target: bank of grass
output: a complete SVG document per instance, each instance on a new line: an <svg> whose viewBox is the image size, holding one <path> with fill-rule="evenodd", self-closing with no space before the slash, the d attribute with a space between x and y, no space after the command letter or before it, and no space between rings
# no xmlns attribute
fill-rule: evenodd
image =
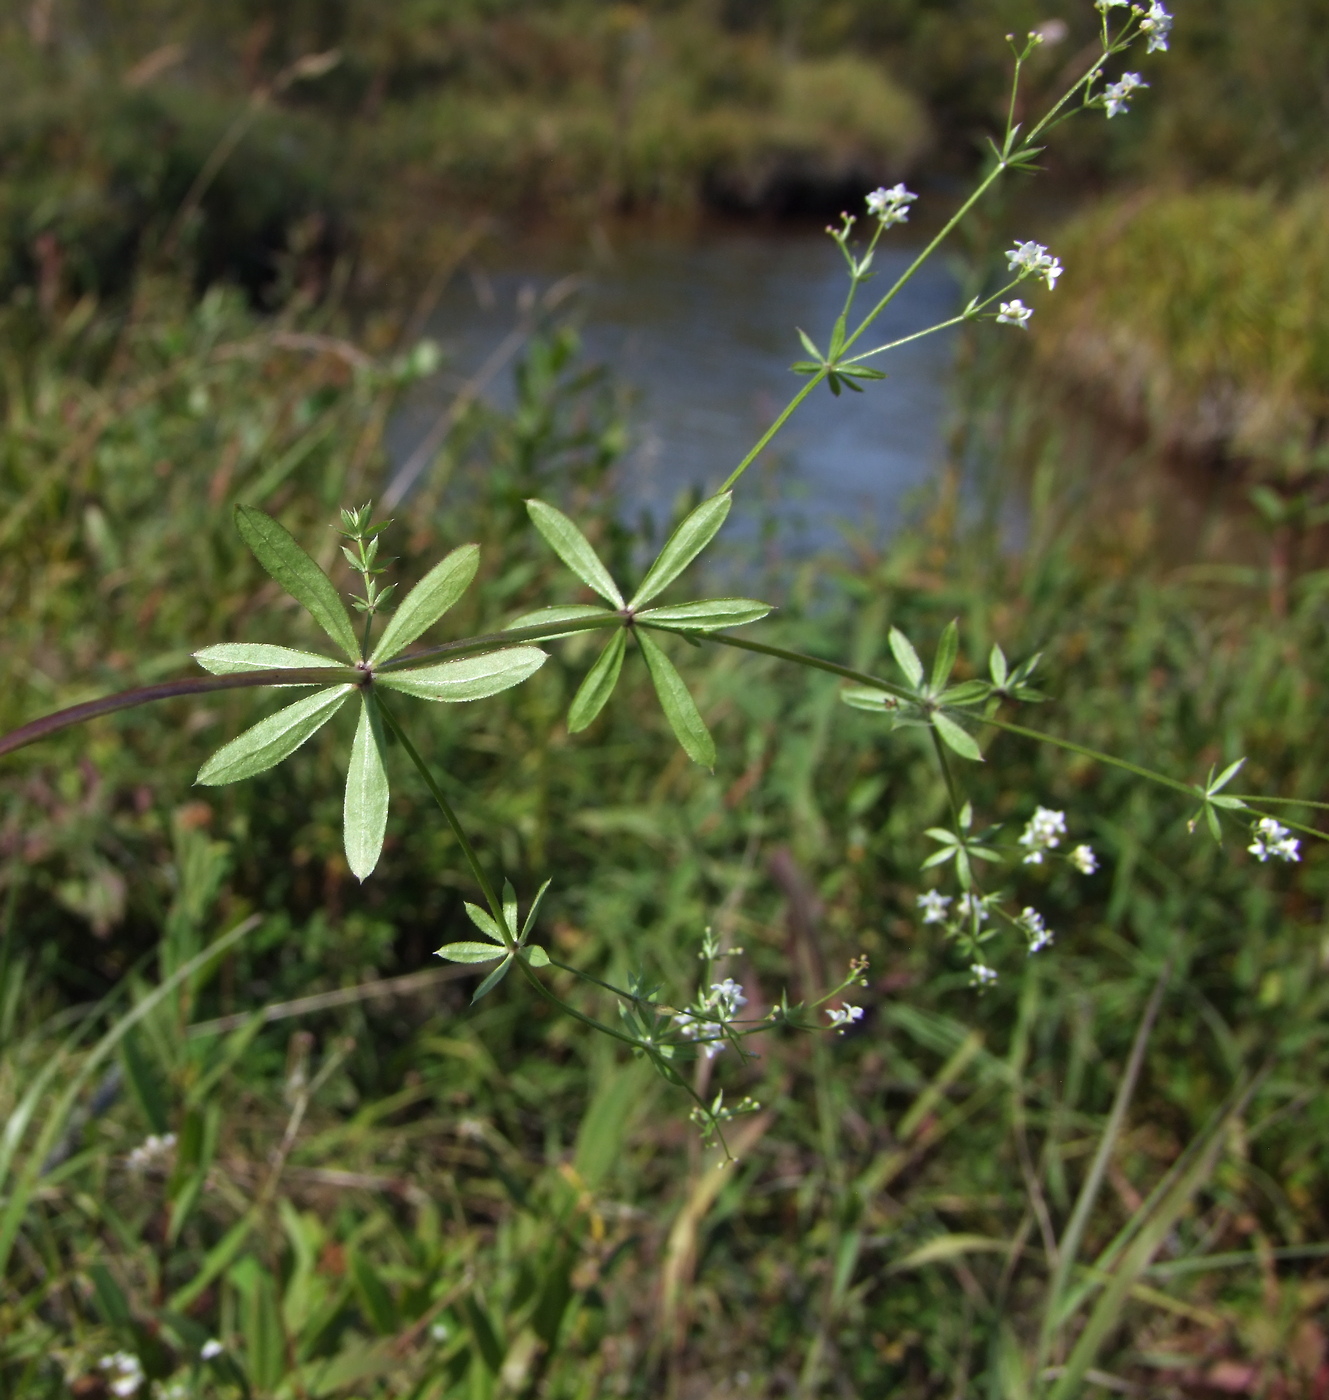
<svg viewBox="0 0 1329 1400"><path fill-rule="evenodd" d="M1076 217L1057 234L1056 245L1069 270L1056 295L1041 305L1034 350L1043 365L1145 431L1157 444L1212 460L1246 462L1258 475L1297 481L1329 466L1323 434L1329 402L1329 255L1323 235L1329 202L1324 185L1314 184L1292 194L1221 186L1187 191L1145 191L1096 206Z"/></svg>
<svg viewBox="0 0 1329 1400"><path fill-rule="evenodd" d="M342 734L318 735L274 775L201 797L189 784L201 757L267 707L261 695L183 702L106 721L6 760L0 796L5 903L0 1092L5 1131L0 1387L14 1397L104 1394L103 1357L122 1351L188 1395L558 1396L779 1394L797 1386L923 1397L978 1390L1018 1396L1046 1301L1047 1262L1039 1218L1063 1230L1159 970L1170 967L1164 1013L1085 1236L1092 1258L1131 1220L1244 1073L1265 1071L1258 1093L1225 1128L1215 1171L1198 1182L1097 1364L1138 1384L1200 1387L1220 1362L1296 1392L1316 1374L1326 1174L1322 855L1276 871L1186 830L1187 803L1092 762L1001 737L974 789L982 817L1017 827L1038 803L1061 808L1104 861L1090 880L1018 866L1011 897L1043 909L1058 938L1038 959L994 947L1001 982L981 997L915 909L925 838L946 805L926 750L838 704L835 683L754 658L676 650L721 746L714 777L681 760L638 673L588 736L568 737L561 718L589 659L567 642L532 682L497 701L425 714L415 731L489 860L524 890L554 873L543 935L560 957L618 981L640 969L684 995L706 923L746 950L726 962L757 1005L817 992L853 955L872 959L864 1027L819 1045L772 1034L751 1066L702 1062L698 1085L757 1095L768 1111L733 1126L743 1162L712 1184L679 1098L509 984L471 1011L468 981L428 980L434 947L461 935L466 878L422 791L400 774L382 868L363 888L347 878L339 841ZM6 728L66 702L187 668L187 651L211 640L314 641L238 543L229 516L234 500L262 503L334 562L329 519L382 482L381 426L411 367L344 342L332 311L259 321L234 294L191 300L159 282L140 288L134 317L8 311L0 452ZM1215 593L1154 569L1120 531L1077 528L1049 486L1018 558L943 508L857 569L807 565L783 578L772 640L882 666L891 623L926 645L957 615L969 672L998 638L1013 656L1044 648L1051 704L1024 719L1189 780L1241 753L1251 790L1320 798L1328 759L1313 678L1323 666L1323 589L1302 578L1284 618L1270 618L1261 591ZM606 487L625 429L614 393L552 328L523 357L515 414L470 413L387 542L406 578L464 538L482 542L482 575L450 626L477 632L566 594L568 581L524 523L523 497L549 494L577 511L628 576L635 552ZM239 928L221 963L184 975L185 960ZM133 1155L149 1135L169 1132L174 1151Z"/></svg>

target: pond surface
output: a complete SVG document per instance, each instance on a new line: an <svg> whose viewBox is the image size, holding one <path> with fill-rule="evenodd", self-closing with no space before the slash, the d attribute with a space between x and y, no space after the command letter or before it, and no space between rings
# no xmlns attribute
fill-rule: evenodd
<svg viewBox="0 0 1329 1400"><path fill-rule="evenodd" d="M458 390L514 328L521 296L541 295L568 275L578 276L577 290L565 305L581 328L586 354L633 388L632 445L618 477L626 517L637 519L644 508L664 524L683 491L715 489L803 383L787 367L804 357L796 326L824 346L848 285L843 258L825 234L711 230L680 241L637 237L598 254L550 249L458 274L427 328L445 350L448 368L418 391L393 427L392 448L399 469ZM736 494L733 522L745 535L763 520L774 525L784 547L797 552L837 545L845 526L870 539L883 540L902 523L910 493L928 480L940 461L954 334L942 332L876 360L890 377L838 398L822 387L801 408ZM960 294L943 262L934 260L902 291L865 347L924 328L953 314ZM878 276L859 293L865 309L908 264L915 250L891 247L878 253ZM511 401L511 371L506 367L484 392L496 403Z"/></svg>

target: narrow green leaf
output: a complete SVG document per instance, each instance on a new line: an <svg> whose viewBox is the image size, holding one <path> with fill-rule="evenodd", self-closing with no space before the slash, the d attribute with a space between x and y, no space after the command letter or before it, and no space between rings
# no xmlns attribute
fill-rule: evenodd
<svg viewBox="0 0 1329 1400"><path fill-rule="evenodd" d="M536 968L548 966L550 961L548 954L544 949L538 946L525 947L522 955L529 966Z"/></svg>
<svg viewBox="0 0 1329 1400"><path fill-rule="evenodd" d="M1006 681L1008 673L1008 667L1007 660L1000 645L994 642L990 654L990 672L994 685L999 688L1003 687Z"/></svg>
<svg viewBox="0 0 1329 1400"><path fill-rule="evenodd" d="M1218 792L1232 780L1244 765L1246 760L1244 757L1230 764L1217 779L1208 786L1208 793L1212 795Z"/></svg>
<svg viewBox="0 0 1329 1400"><path fill-rule="evenodd" d="M934 693L939 693L946 685L958 654L958 622L953 619L943 630L934 659L931 687Z"/></svg>
<svg viewBox="0 0 1329 1400"><path fill-rule="evenodd" d="M983 762L983 755L975 739L955 721L941 711L932 715L932 723L938 735L947 746L960 756L975 762Z"/></svg>
<svg viewBox="0 0 1329 1400"><path fill-rule="evenodd" d="M263 512L245 505L237 505L235 512L237 527L243 539L263 567L288 593L299 601L326 632L353 661L361 658L354 630L346 609L330 580L283 526Z"/></svg>
<svg viewBox="0 0 1329 1400"><path fill-rule="evenodd" d="M1207 826L1213 838L1218 844L1222 845L1222 835L1221 826L1213 806L1206 803L1204 809Z"/></svg>
<svg viewBox="0 0 1329 1400"><path fill-rule="evenodd" d="M835 323L833 329L827 358L833 361L844 347L846 336L846 314L842 311Z"/></svg>
<svg viewBox="0 0 1329 1400"><path fill-rule="evenodd" d="M616 686L621 670L626 647L626 628L620 628L605 647L578 689L569 711L568 728L570 733L582 732L591 724L607 702Z"/></svg>
<svg viewBox="0 0 1329 1400"><path fill-rule="evenodd" d="M640 607L662 591L683 571L710 542L723 524L732 504L732 492L725 492L701 502L678 526L647 573L629 606L634 609Z"/></svg>
<svg viewBox="0 0 1329 1400"><path fill-rule="evenodd" d="M851 707L879 713L888 708L888 701L892 699L885 692L867 687L849 687L840 691L840 699Z"/></svg>
<svg viewBox="0 0 1329 1400"><path fill-rule="evenodd" d="M898 628L892 627L889 634L889 643L892 653L910 685L916 688L921 687L924 677L924 667L914 647Z"/></svg>
<svg viewBox="0 0 1329 1400"><path fill-rule="evenodd" d="M539 889L533 901L521 930L521 937L523 941L529 936L535 925L539 909L552 882L552 878L545 880Z"/></svg>
<svg viewBox="0 0 1329 1400"><path fill-rule="evenodd" d="M485 936L501 946L506 946L506 942L497 923L487 911L471 902L467 901L464 906L470 920Z"/></svg>
<svg viewBox="0 0 1329 1400"><path fill-rule="evenodd" d="M272 669L301 669L323 667L345 667L345 662L320 655L279 646L260 644L218 644L192 654L202 668L212 674L232 674Z"/></svg>
<svg viewBox="0 0 1329 1400"><path fill-rule="evenodd" d="M547 659L547 653L535 647L515 647L505 650L425 667L378 673L375 683L415 697L438 702L455 703L485 698L517 685L534 673Z"/></svg>
<svg viewBox="0 0 1329 1400"><path fill-rule="evenodd" d="M807 334L800 328L796 329L803 347L816 363L818 369L824 361L824 358L815 344Z"/></svg>
<svg viewBox="0 0 1329 1400"><path fill-rule="evenodd" d="M938 698L941 703L948 705L970 705L986 699L990 694L992 687L988 681L973 679L945 689Z"/></svg>
<svg viewBox="0 0 1329 1400"><path fill-rule="evenodd" d="M772 610L771 606L757 600L742 598L717 598L647 609L637 615L637 621L644 624L652 624L685 631L708 632L746 624L762 619Z"/></svg>
<svg viewBox="0 0 1329 1400"><path fill-rule="evenodd" d="M497 986L507 974L511 966L514 954L509 954L481 983L471 998L471 1003L474 1004Z"/></svg>
<svg viewBox="0 0 1329 1400"><path fill-rule="evenodd" d="M615 618L614 611L596 605L584 604L574 604L549 607L523 614L506 625L508 631L537 626L552 626L563 622L580 621L587 618ZM575 635L577 631L590 629L576 629L566 632L555 633L541 640L553 640L563 636Z"/></svg>
<svg viewBox="0 0 1329 1400"><path fill-rule="evenodd" d="M267 770L293 752L327 722L355 688L351 683L321 690L290 705L245 731L213 754L200 770L195 781L202 785L223 785L242 780Z"/></svg>
<svg viewBox="0 0 1329 1400"><path fill-rule="evenodd" d="M1233 796L1211 795L1208 800L1212 805L1228 810L1247 810L1247 804L1244 800Z"/></svg>
<svg viewBox="0 0 1329 1400"><path fill-rule="evenodd" d="M453 963L466 964L480 964L494 961L505 956L504 949L491 943L461 941L442 946L436 951L435 955Z"/></svg>
<svg viewBox="0 0 1329 1400"><path fill-rule="evenodd" d="M923 862L921 869L928 869L944 863L955 857L959 849L958 847L946 847L934 853Z"/></svg>
<svg viewBox="0 0 1329 1400"><path fill-rule="evenodd" d="M665 715L681 745L692 759L708 769L714 769L716 754L714 742L687 687L672 663L648 633L640 631L636 633Z"/></svg>
<svg viewBox="0 0 1329 1400"><path fill-rule="evenodd" d="M569 569L587 585L618 608L625 606L622 594L586 537L573 521L557 509L539 500L531 499L526 502L528 513L537 530Z"/></svg>
<svg viewBox="0 0 1329 1400"><path fill-rule="evenodd" d="M344 846L349 868L361 883L374 871L381 853L389 805L389 784L383 757L383 738L375 701L373 695L362 690L360 717L352 748L344 795Z"/></svg>
<svg viewBox="0 0 1329 1400"><path fill-rule="evenodd" d="M885 372L871 367L843 367L837 372L848 379L860 379L874 381L884 380L888 377Z"/></svg>
<svg viewBox="0 0 1329 1400"><path fill-rule="evenodd" d="M514 940L517 936L518 920L518 903L516 894L510 880L505 880L503 894L503 917L511 936Z"/></svg>
<svg viewBox="0 0 1329 1400"><path fill-rule="evenodd" d="M370 660L377 664L397 655L443 616L461 597L474 578L478 568L480 551L477 544L467 544L452 551L419 581L397 608L373 651Z"/></svg>

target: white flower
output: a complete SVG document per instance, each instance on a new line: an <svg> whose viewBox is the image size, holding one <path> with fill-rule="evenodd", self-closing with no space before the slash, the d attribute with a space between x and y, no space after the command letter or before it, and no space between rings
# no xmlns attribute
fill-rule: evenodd
<svg viewBox="0 0 1329 1400"><path fill-rule="evenodd" d="M950 897L944 896L935 890L929 890L917 897L917 905L923 912L923 921L925 925L945 922L948 908L952 901Z"/></svg>
<svg viewBox="0 0 1329 1400"><path fill-rule="evenodd" d="M981 897L972 893L965 893L960 896L958 907L958 912L963 920L968 924L972 925L975 919L980 925L987 920L990 916L986 905Z"/></svg>
<svg viewBox="0 0 1329 1400"><path fill-rule="evenodd" d="M1019 844L1026 848L1027 853L1023 859L1023 863L1036 865L1042 863L1045 850L1057 847L1066 832L1065 813L1038 806L1033 817L1029 820L1019 840Z"/></svg>
<svg viewBox="0 0 1329 1400"><path fill-rule="evenodd" d="M436 1343L441 1344L447 1341L450 1335L449 1329L446 1323L442 1321L436 1321L430 1325L429 1332L431 1339Z"/></svg>
<svg viewBox="0 0 1329 1400"><path fill-rule="evenodd" d="M200 1358L204 1361L209 1361L215 1359L223 1353L224 1347L220 1340L213 1338L205 1342L200 1351Z"/></svg>
<svg viewBox="0 0 1329 1400"><path fill-rule="evenodd" d="M1299 840L1290 836L1290 832L1273 818L1265 817L1259 820L1253 830L1255 839L1247 849L1263 864L1271 858L1277 858L1287 862L1299 862Z"/></svg>
<svg viewBox="0 0 1329 1400"><path fill-rule="evenodd" d="M1058 258L1049 255L1046 246L1030 241L1019 243L1007 252L1008 270L1018 271L1021 279L1030 275L1045 278L1049 289L1054 289L1056 281L1064 270Z"/></svg>
<svg viewBox="0 0 1329 1400"><path fill-rule="evenodd" d="M1135 90L1149 87L1136 73L1126 73L1117 83L1109 85L1104 92L1103 99L1108 119L1128 110L1128 102Z"/></svg>
<svg viewBox="0 0 1329 1400"><path fill-rule="evenodd" d="M1021 913L1017 921L1025 931L1029 940L1028 953L1033 955L1054 942L1054 933L1047 928L1041 915L1031 907L1026 907Z"/></svg>
<svg viewBox="0 0 1329 1400"><path fill-rule="evenodd" d="M1149 9L1143 16L1140 23L1141 32L1147 36L1147 53L1168 50L1168 38L1173 22L1173 18L1158 0L1152 0Z"/></svg>
<svg viewBox="0 0 1329 1400"><path fill-rule="evenodd" d="M1131 2L1128 0L1095 0L1095 7L1102 13L1106 13L1109 9L1126 5Z"/></svg>
<svg viewBox="0 0 1329 1400"><path fill-rule="evenodd" d="M121 1351L111 1355L103 1356L99 1363L101 1369L107 1372L110 1379L108 1388L112 1394L118 1397L130 1397L136 1395L141 1388L145 1379L143 1370L138 1357L132 1353Z"/></svg>
<svg viewBox="0 0 1329 1400"><path fill-rule="evenodd" d="M1072 851L1067 858L1071 865L1081 873L1085 875L1093 874L1098 868L1098 859L1092 848L1086 844L1081 844Z"/></svg>
<svg viewBox="0 0 1329 1400"><path fill-rule="evenodd" d="M145 1171L155 1166L164 1164L170 1157L176 1145L176 1137L172 1132L162 1136L150 1135L128 1155L127 1164L130 1169L136 1171Z"/></svg>
<svg viewBox="0 0 1329 1400"><path fill-rule="evenodd" d="M862 1019L864 1013L862 1007L846 1004L838 1008L828 1009L827 1013L832 1027L836 1028L841 1035L850 1024Z"/></svg>
<svg viewBox="0 0 1329 1400"><path fill-rule="evenodd" d="M879 188L868 195L866 202L869 213L877 217L883 228L908 221L909 210L908 206L917 199L917 195L907 190L901 182L891 189Z"/></svg>
<svg viewBox="0 0 1329 1400"><path fill-rule="evenodd" d="M739 1009L748 1003L743 987L732 978L711 985L708 995L700 997L694 1010L675 1015L673 1020L687 1038L701 1041L703 1050L709 1060L725 1048L725 1042L718 1029L721 1025L734 1019Z"/></svg>
<svg viewBox="0 0 1329 1400"><path fill-rule="evenodd" d="M995 970L981 963L974 963L970 969L970 985L981 988L996 983L999 977Z"/></svg>
<svg viewBox="0 0 1329 1400"><path fill-rule="evenodd" d="M1000 306L1000 311L996 319L997 323L1014 325L1026 330L1028 322L1033 313L1031 308L1025 306L1019 298L1008 302L1003 302Z"/></svg>
<svg viewBox="0 0 1329 1400"><path fill-rule="evenodd" d="M719 1019L726 1021L733 1019L739 1009L748 1003L741 985L731 978L726 978L723 982L712 984L707 1003L716 1010Z"/></svg>
<svg viewBox="0 0 1329 1400"><path fill-rule="evenodd" d="M1068 37L1069 27L1064 20L1053 18L1040 23L1034 30L1030 31L1030 38L1039 44L1056 45L1062 42Z"/></svg>

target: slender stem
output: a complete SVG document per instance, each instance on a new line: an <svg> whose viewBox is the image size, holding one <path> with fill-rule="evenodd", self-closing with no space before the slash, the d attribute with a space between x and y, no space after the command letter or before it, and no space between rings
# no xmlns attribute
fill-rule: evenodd
<svg viewBox="0 0 1329 1400"><path fill-rule="evenodd" d="M353 667L330 666L325 668L275 669L220 676L189 677L131 689L55 712L12 731L0 738L0 756L13 752L62 730L114 712L181 696L264 686L324 686L348 683L362 684L367 678L365 672Z"/></svg>
<svg viewBox="0 0 1329 1400"><path fill-rule="evenodd" d="M772 657L854 681L900 698L912 700L916 698L908 689L875 676L801 653L720 633L712 633L704 635L703 640Z"/></svg>
<svg viewBox="0 0 1329 1400"><path fill-rule="evenodd" d="M716 494L721 494L731 489L750 465L776 435L801 404L826 377L824 370L810 378L788 404L721 486Z"/></svg>
<svg viewBox="0 0 1329 1400"><path fill-rule="evenodd" d="M966 839L961 831L960 818L960 802L953 774L944 745L935 727L929 725L929 731L946 786L957 836L962 842Z"/></svg>
<svg viewBox="0 0 1329 1400"><path fill-rule="evenodd" d="M457 815L410 739L380 698L375 695L379 711L425 782L462 848L466 860L481 889L492 914L504 937L505 944L511 951L514 945L503 914L502 906Z"/></svg>
<svg viewBox="0 0 1329 1400"><path fill-rule="evenodd" d="M837 361L838 366L854 365L873 356L895 349L962 323L971 318L969 313L962 313L947 320L861 353L848 359Z"/></svg>
<svg viewBox="0 0 1329 1400"><path fill-rule="evenodd" d="M1194 798L1202 796L1194 787L1179 780L1080 744L1010 722L986 717L983 722L1001 730L1049 744L1094 760L1129 772Z"/></svg>

